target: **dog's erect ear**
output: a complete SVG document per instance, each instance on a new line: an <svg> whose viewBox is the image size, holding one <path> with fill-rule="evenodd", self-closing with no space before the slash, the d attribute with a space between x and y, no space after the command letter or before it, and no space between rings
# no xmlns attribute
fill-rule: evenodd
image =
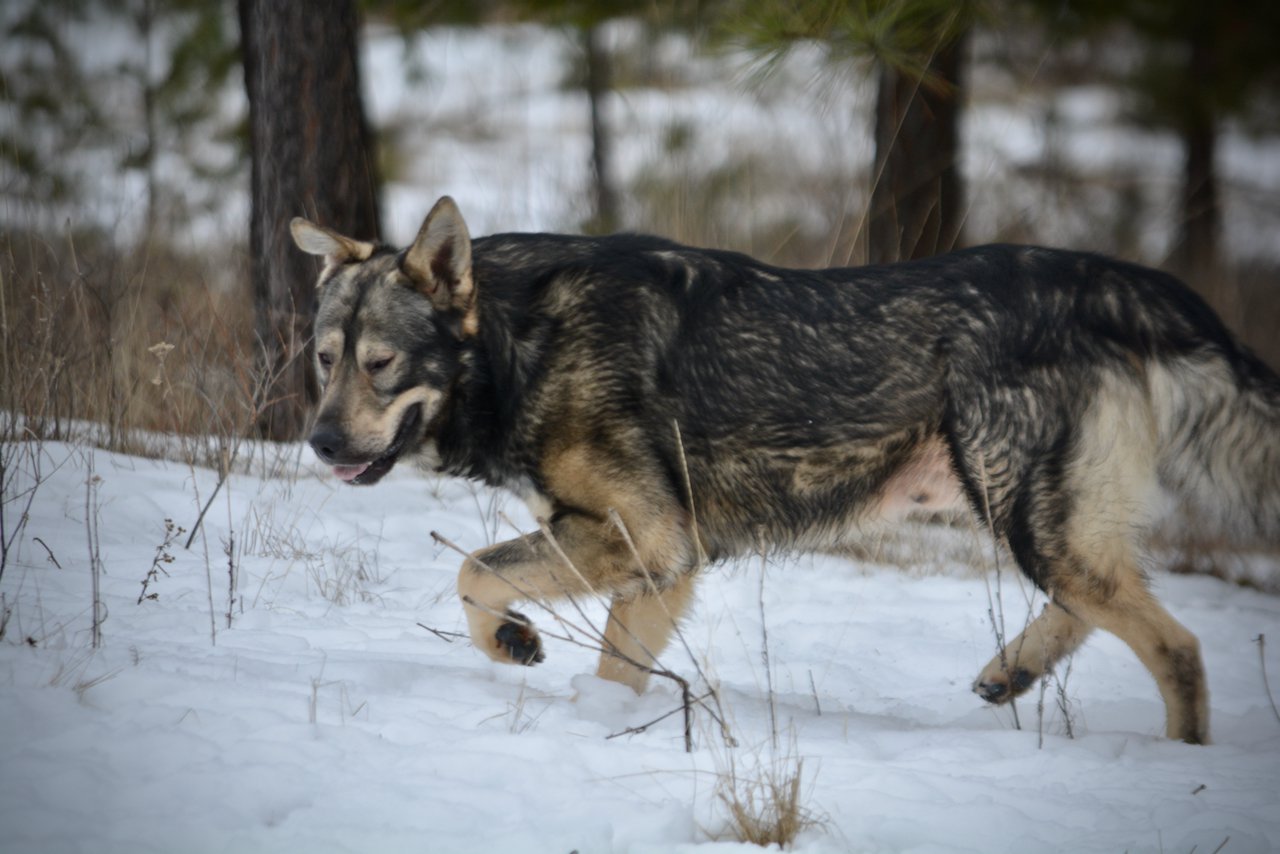
<svg viewBox="0 0 1280 854"><path fill-rule="evenodd" d="M439 310L456 310L470 316L474 303L474 289L471 266L471 241L467 227L453 199L445 196L438 200L426 217L413 244L405 254L401 269L413 282L420 292L429 297Z"/></svg>
<svg viewBox="0 0 1280 854"><path fill-rule="evenodd" d="M302 217L296 217L291 220L290 231L297 246L308 254L324 256L326 265L337 265L352 261L363 261L371 256L375 248L374 244L346 237L330 229L319 226Z"/></svg>

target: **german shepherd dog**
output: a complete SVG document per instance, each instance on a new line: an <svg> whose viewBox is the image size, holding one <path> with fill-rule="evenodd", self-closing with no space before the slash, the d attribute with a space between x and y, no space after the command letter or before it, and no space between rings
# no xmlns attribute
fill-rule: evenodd
<svg viewBox="0 0 1280 854"><path fill-rule="evenodd" d="M971 509L1052 603L980 671L973 690L998 704L1024 692L1099 626L1122 638L1151 672L1165 701L1167 736L1199 744L1208 740L1208 695L1198 641L1151 596L1136 543L1164 488L1185 497L1200 514L1273 543L1280 540L1280 379L1236 340L1201 299L1170 275L1091 254L995 244L897 265L817 270L780 269L732 252L690 248L654 237L504 234L472 239L455 203L445 196L429 212L412 246L402 250L349 238L300 218L291 223L296 244L322 258L314 345L323 392L310 445L339 478L353 484L375 484L403 457L445 473L508 488L523 497L543 523L540 531L478 551L462 565L457 583L475 646L497 661L529 665L544 659L538 632L512 604L587 593L612 596L599 675L640 690L692 597L694 575L705 563L762 548L829 550L848 545L873 521L955 506Z"/></svg>

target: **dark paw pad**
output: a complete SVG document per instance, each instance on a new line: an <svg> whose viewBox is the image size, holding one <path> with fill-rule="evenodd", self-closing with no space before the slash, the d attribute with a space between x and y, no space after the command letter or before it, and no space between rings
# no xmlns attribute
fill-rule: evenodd
<svg viewBox="0 0 1280 854"><path fill-rule="evenodd" d="M1007 682L978 682L974 687L974 691L985 700L994 704L1002 704L1022 694L1034 683L1035 677L1028 671L1018 667L1010 674Z"/></svg>
<svg viewBox="0 0 1280 854"><path fill-rule="evenodd" d="M507 611L510 620L500 625L495 636L499 645L511 658L516 664L533 665L545 659L538 634L526 617L514 611Z"/></svg>
<svg viewBox="0 0 1280 854"><path fill-rule="evenodd" d="M1003 701L1007 697L1008 690L1006 684L1000 683L979 682L974 685L974 690L980 697L988 702L997 704Z"/></svg>

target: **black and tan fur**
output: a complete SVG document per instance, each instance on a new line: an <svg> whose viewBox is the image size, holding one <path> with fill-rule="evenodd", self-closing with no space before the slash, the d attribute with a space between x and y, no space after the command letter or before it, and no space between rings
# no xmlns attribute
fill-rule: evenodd
<svg viewBox="0 0 1280 854"><path fill-rule="evenodd" d="M818 270L779 270L736 253L694 249L656 238L508 234L472 240L453 201L443 198L406 251L353 240L297 219L292 228L299 247L324 258L315 342L325 388L311 442L318 455L352 483L374 483L401 457L518 492L545 518L546 530L483 549L463 564L458 582L474 644L495 660L528 664L543 658L537 631L511 607L519 600L591 593L613 597L606 635L621 655L603 655L599 674L642 690L648 675L627 662L651 663L691 601L693 577L703 563L760 548L829 549L854 541L867 524L921 510L967 505L1054 603L980 673L974 690L997 704L1020 694L1099 626L1125 639L1153 675L1166 704L1168 736L1198 743L1208 739L1208 697L1197 639L1152 598L1139 563L1137 542L1162 490L1177 492L1222 522L1274 542L1280 539L1280 380L1237 342L1199 298L1166 274L1092 255L1030 247L988 246L895 266Z"/></svg>

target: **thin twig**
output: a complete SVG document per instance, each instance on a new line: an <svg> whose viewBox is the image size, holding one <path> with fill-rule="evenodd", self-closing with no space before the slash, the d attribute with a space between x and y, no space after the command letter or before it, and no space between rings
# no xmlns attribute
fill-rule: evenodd
<svg viewBox="0 0 1280 854"><path fill-rule="evenodd" d="M224 552L227 558L228 576L228 595L226 617L226 625L228 629L232 628L234 609L237 599L236 595L238 574L235 562L235 540L234 529L229 528L228 540L224 544Z"/></svg>
<svg viewBox="0 0 1280 854"><path fill-rule="evenodd" d="M452 643L455 638L465 638L469 636L464 633L440 630L434 629L418 621L417 625L433 634L448 643Z"/></svg>
<svg viewBox="0 0 1280 854"><path fill-rule="evenodd" d="M1265 662L1265 635L1260 633L1255 640L1258 645L1260 664L1264 688L1274 714L1279 722L1280 720L1280 709L1277 709L1277 705L1269 686Z"/></svg>
<svg viewBox="0 0 1280 854"><path fill-rule="evenodd" d="M673 709L646 723L628 727L620 731L612 733L606 736L606 740L610 740L625 735L639 734L645 732L654 725L664 720L681 711L681 708ZM700 704L713 694L709 691L699 697L695 698L693 702Z"/></svg>
<svg viewBox="0 0 1280 854"><path fill-rule="evenodd" d="M999 658L1006 677L1010 679L1009 691L1013 692L1012 673L1008 659L1002 593L1002 574L999 556L999 539L996 533L991 509L988 480L984 456L978 455L979 480L982 486L983 516L993 543L993 563L996 576L996 587L994 598L988 576L983 574L989 602L989 615L997 644ZM1016 698L1011 696L1009 703L1016 730L1022 729L1019 717Z"/></svg>
<svg viewBox="0 0 1280 854"><path fill-rule="evenodd" d="M1055 680L1057 684L1057 701L1063 717L1066 735L1070 739L1074 739L1074 727L1070 710L1070 702L1066 692L1066 685L1071 673L1074 657L1068 656L1060 678L1055 669Z"/></svg>
<svg viewBox="0 0 1280 854"><path fill-rule="evenodd" d="M763 665L765 669L771 728L771 737L773 748L776 754L778 748L778 732L776 712L776 702L769 655L769 648L764 598L765 586L765 576L767 565L767 559L764 543L763 531L758 534L759 541L758 545L761 561L758 600L761 629L761 649Z"/></svg>
<svg viewBox="0 0 1280 854"><path fill-rule="evenodd" d="M550 527L549 521L539 517L538 521L539 527L545 538L556 554L588 593L594 596L600 595L589 581L582 574L560 545Z"/></svg>
<svg viewBox="0 0 1280 854"><path fill-rule="evenodd" d="M99 537L99 518L98 489L102 479L95 472L91 455L87 467L89 476L86 481L85 516L86 532L91 574L92 613L91 645L95 650L101 646L102 633L101 628L106 616L104 612L106 609L101 597L100 577L103 570Z"/></svg>
<svg viewBox="0 0 1280 854"><path fill-rule="evenodd" d="M808 675L812 694L815 704L816 713L818 717L822 717L822 712L818 695L811 668L808 673Z"/></svg>
<svg viewBox="0 0 1280 854"><path fill-rule="evenodd" d="M689 507L691 527L696 551L696 557L698 569L707 563L707 556L701 542L691 481L686 455L678 420L672 419L673 427L687 501Z"/></svg>
<svg viewBox="0 0 1280 854"><path fill-rule="evenodd" d="M1037 749L1043 749L1044 743L1045 698L1048 687L1048 679L1041 679L1039 685L1039 690L1037 706L1037 720L1038 740Z"/></svg>
<svg viewBox="0 0 1280 854"><path fill-rule="evenodd" d="M227 474L219 472L219 476L214 488L208 499L200 511L193 525L189 536L184 546L186 550L190 549L204 518L227 478Z"/></svg>
<svg viewBox="0 0 1280 854"><path fill-rule="evenodd" d="M41 546L46 552L49 560L54 566L60 570L63 569L57 560L49 546L39 537L32 537L33 541Z"/></svg>
<svg viewBox="0 0 1280 854"><path fill-rule="evenodd" d="M531 622L525 616L510 612L503 612L479 602L468 595L464 595L460 598L462 602L488 615L515 623L520 623L527 626L531 626Z"/></svg>

